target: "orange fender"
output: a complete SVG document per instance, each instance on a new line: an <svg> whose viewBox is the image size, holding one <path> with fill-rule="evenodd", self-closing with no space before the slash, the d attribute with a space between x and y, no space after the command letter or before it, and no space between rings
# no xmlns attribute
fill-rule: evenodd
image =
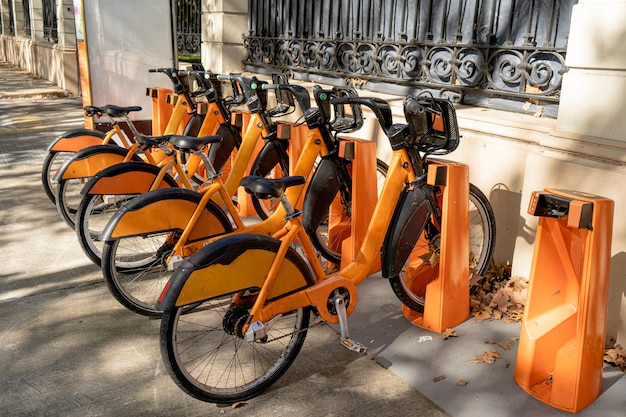
<svg viewBox="0 0 626 417"><path fill-rule="evenodd" d="M78 129L69 131L58 137L48 146L48 151L63 152L76 152L85 148L98 145L102 145L105 138L105 134L97 130L87 129Z"/></svg>
<svg viewBox="0 0 626 417"><path fill-rule="evenodd" d="M126 162L111 166L100 171L84 186L82 194L101 195L123 195L140 194L145 193L151 190L161 170L159 167L149 164L141 162ZM177 182L167 172L163 178L155 189L163 188L178 187Z"/></svg>
<svg viewBox="0 0 626 417"><path fill-rule="evenodd" d="M92 177L105 168L124 162L128 152L127 150L119 147L107 145L99 145L83 149L77 152L65 161L55 175L54 181L65 180L75 178L81 178ZM132 159L136 161L140 161L139 157L134 155Z"/></svg>
<svg viewBox="0 0 626 417"><path fill-rule="evenodd" d="M171 230L181 230L185 229L201 199L201 195L194 191L177 188L166 188L145 193L137 197L119 210L110 220L102 235L102 239L107 240L125 237ZM213 201L209 201L207 207L201 214L188 240L193 241L207 238L226 233L232 230L230 222L222 210Z"/></svg>

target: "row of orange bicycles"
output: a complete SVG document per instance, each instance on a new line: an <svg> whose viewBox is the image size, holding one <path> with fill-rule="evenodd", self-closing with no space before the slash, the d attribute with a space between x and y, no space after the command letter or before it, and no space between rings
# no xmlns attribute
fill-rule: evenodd
<svg viewBox="0 0 626 417"><path fill-rule="evenodd" d="M217 75L200 68L184 70L161 68L150 71L164 74L173 82L173 110L162 135L142 135L128 116L139 107L85 107L86 114L110 118L108 133L80 128L53 141L42 169L42 183L65 223L74 228L85 254L100 267L109 291L123 306L136 313L161 319L160 341L163 360L171 376L180 388L197 399L218 403L232 403L254 397L278 380L295 360L312 323L325 322L339 324L341 344L354 351L363 352L367 348L349 336L348 318L357 304L357 285L379 270L402 304L417 312L424 312L426 284L437 279L444 210L441 187L428 180L429 166L456 149L460 140L454 105L427 92L403 99L404 118L401 123L394 121L390 104L380 98L359 96L354 88L311 88L290 84L284 75L272 75L271 82L239 74ZM345 145L360 133L365 114L374 115L393 150L389 162L369 161L376 174L367 177L378 196L359 248L346 254L344 242L350 238L352 220L362 201L353 198L356 171ZM489 201L477 187L467 183L469 227L469 265L475 274L485 273L495 245L495 220ZM242 198L250 198L255 215L242 216ZM286 126L306 132L296 146Z"/></svg>

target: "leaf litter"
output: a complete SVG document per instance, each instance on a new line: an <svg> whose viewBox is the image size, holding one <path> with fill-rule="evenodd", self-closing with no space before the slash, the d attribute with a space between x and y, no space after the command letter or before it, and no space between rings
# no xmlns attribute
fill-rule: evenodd
<svg viewBox="0 0 626 417"><path fill-rule="evenodd" d="M470 301L471 315L476 321L481 322L485 320L501 320L508 324L522 321L528 289L528 279L523 277L511 277L511 263L497 265L493 260L490 267L483 276L472 274L470 278ZM626 349L612 340L612 346L605 349L604 361L626 373ZM485 362L494 363L496 358L489 351L468 362L475 363ZM488 341L484 343L495 344L507 350L512 348L512 344L508 342L497 343L493 341Z"/></svg>

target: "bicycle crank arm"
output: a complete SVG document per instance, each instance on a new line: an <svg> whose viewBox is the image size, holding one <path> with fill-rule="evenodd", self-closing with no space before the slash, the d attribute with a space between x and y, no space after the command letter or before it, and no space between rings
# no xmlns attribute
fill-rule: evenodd
<svg viewBox="0 0 626 417"><path fill-rule="evenodd" d="M339 322L341 337L341 344L348 349L360 353L364 353L367 351L367 347L357 341L350 339L347 320L348 320L346 311L345 300L341 297L335 297L334 302Z"/></svg>

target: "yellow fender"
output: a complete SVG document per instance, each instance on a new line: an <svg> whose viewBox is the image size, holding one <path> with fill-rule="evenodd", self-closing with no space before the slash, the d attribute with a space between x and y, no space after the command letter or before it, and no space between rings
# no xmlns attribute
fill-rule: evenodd
<svg viewBox="0 0 626 417"><path fill-rule="evenodd" d="M106 168L99 172L86 184L81 192L86 195L122 195L141 194L150 191L160 173L160 168L153 165L141 162L125 162ZM163 178L155 189L162 188L178 187L177 183L171 175L166 172Z"/></svg>
<svg viewBox="0 0 626 417"><path fill-rule="evenodd" d="M190 190L177 188L166 188L148 192L140 195L118 210L116 214L112 217L102 233L101 239L108 240L172 230L181 230L185 229L201 199L201 194ZM190 242L223 234L232 231L231 223L223 211L216 203L209 200L189 238Z"/></svg>
<svg viewBox="0 0 626 417"><path fill-rule="evenodd" d="M247 233L229 235L212 243L199 251L180 264L166 285L156 307L163 311L251 288L260 288L263 284L280 245L280 240L267 236ZM280 268L277 278L268 295L268 301L289 294L305 289L313 285L314 281L312 273L304 260L293 248L289 248Z"/></svg>
<svg viewBox="0 0 626 417"><path fill-rule="evenodd" d="M76 152L85 148L102 144L106 136L103 132L91 129L76 129L67 132L56 138L48 147L47 151L60 152Z"/></svg>
<svg viewBox="0 0 626 417"><path fill-rule="evenodd" d="M83 149L77 152L65 161L55 175L54 180L56 181L77 178L84 178L93 176L103 169L123 162L129 151L123 148L109 145L99 145ZM132 160L137 161L142 161L137 155L133 155Z"/></svg>

